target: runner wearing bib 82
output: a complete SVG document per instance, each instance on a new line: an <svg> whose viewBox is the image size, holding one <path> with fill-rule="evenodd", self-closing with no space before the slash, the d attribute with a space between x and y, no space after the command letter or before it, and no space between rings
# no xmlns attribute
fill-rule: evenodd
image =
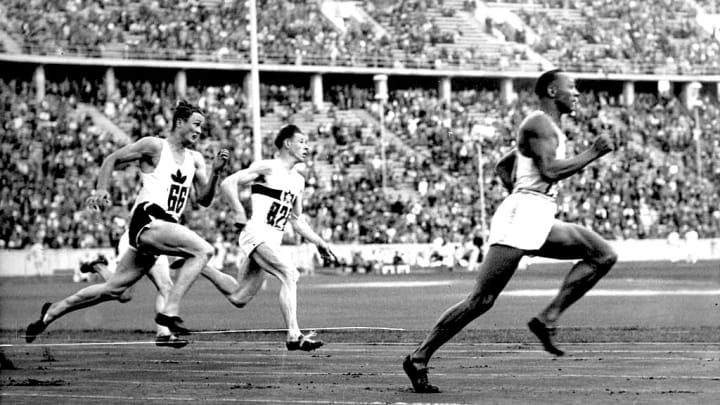
<svg viewBox="0 0 720 405"><path fill-rule="evenodd" d="M287 327L286 346L288 350L312 351L322 346L323 342L311 339L312 334L304 335L299 328L297 320L297 282L300 276L297 268L287 255L279 250L286 224L290 223L295 231L307 241L316 245L321 256L330 263L337 260L326 242L312 229L302 215L302 196L305 180L295 167L307 158L309 151L306 137L297 126L287 125L278 132L275 141L278 152L278 158L256 161L247 168L233 173L222 182L221 189L231 206L236 224L242 228L239 237L238 274L236 279L208 266L202 273L237 307L242 309L257 293L263 284L265 272L279 279L280 284L279 299L282 313ZM239 199L238 187L250 186L251 193L252 216L247 222L244 209Z"/></svg>
<svg viewBox="0 0 720 405"><path fill-rule="evenodd" d="M265 242L274 247L280 246L285 228L292 213L296 199L301 197L305 182L304 178L295 170L288 172L280 167L281 162L276 160L265 161L268 167L268 174L264 175L251 185L251 199L252 215L239 237L239 245L244 255L248 255L261 243Z"/></svg>

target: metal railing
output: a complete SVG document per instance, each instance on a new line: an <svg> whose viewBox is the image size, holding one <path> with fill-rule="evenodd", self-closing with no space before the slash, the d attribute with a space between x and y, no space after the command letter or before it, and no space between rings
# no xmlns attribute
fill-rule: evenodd
<svg viewBox="0 0 720 405"><path fill-rule="evenodd" d="M268 52L261 49L259 55L260 65L286 65L332 67L391 68L442 70L474 70L508 72L522 72L543 70L540 65L528 60L516 61L497 53L488 53L477 56L476 59L461 61L434 59L420 55L407 53L400 57L381 55L344 55L334 58L326 53L309 53L298 55L279 52ZM21 53L30 55L90 58L112 58L132 60L186 61L249 64L249 51L223 49L215 51L180 49L150 49L140 46L126 45L114 47L73 47L53 48L39 45L23 44ZM720 66L694 64L674 65L613 60L589 62L555 61L557 66L569 71L599 74L693 75L720 75Z"/></svg>
<svg viewBox="0 0 720 405"><path fill-rule="evenodd" d="M327 53L305 53L300 55L265 51L261 48L259 55L260 64L296 65L307 66L369 67L388 68L469 70L512 71L527 71L531 61L527 60L516 62L499 54L487 53L473 59L460 62L407 53L401 57L382 55L355 54L332 57ZM215 51L164 48L160 49L150 49L140 46L128 45L92 48L75 46L56 48L34 44L25 44L21 47L23 54L33 55L90 58L110 58L144 60L193 61L201 62L250 63L249 51L220 49Z"/></svg>

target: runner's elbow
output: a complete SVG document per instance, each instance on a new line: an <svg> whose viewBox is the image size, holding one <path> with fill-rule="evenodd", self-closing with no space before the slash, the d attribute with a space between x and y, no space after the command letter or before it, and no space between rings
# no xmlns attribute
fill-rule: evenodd
<svg viewBox="0 0 720 405"><path fill-rule="evenodd" d="M556 170L551 169L547 168L549 169L541 169L540 171L540 175L542 179L546 182L550 183L554 183L568 176L563 176L562 173Z"/></svg>
<svg viewBox="0 0 720 405"><path fill-rule="evenodd" d="M247 304L249 300L235 298L233 297L229 297L228 299L231 304L235 307L239 309L240 309L244 308Z"/></svg>

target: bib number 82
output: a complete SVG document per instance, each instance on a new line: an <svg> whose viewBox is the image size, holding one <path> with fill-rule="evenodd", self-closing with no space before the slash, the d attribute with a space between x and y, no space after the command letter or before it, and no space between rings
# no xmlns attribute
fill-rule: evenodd
<svg viewBox="0 0 720 405"><path fill-rule="evenodd" d="M270 225L279 230L283 230L287 222L289 215L290 211L290 207L286 205L282 205L276 202L273 202L268 212L266 219L266 223Z"/></svg>

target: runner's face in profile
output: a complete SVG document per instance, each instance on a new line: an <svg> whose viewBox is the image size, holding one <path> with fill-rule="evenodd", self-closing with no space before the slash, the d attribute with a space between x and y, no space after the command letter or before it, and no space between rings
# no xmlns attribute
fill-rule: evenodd
<svg viewBox="0 0 720 405"><path fill-rule="evenodd" d="M205 120L204 116L198 112L194 112L183 124L180 131L182 136L184 146L190 146L196 143L200 137Z"/></svg>
<svg viewBox="0 0 720 405"><path fill-rule="evenodd" d="M553 85L556 89L555 99L561 113L568 113L572 112L577 108L579 99L579 93L577 89L573 78L566 74L559 74Z"/></svg>
<svg viewBox="0 0 720 405"><path fill-rule="evenodd" d="M307 157L309 153L309 146L307 142L307 137L304 133L297 132L289 139L288 148L290 154L294 157L300 162L304 161Z"/></svg>

